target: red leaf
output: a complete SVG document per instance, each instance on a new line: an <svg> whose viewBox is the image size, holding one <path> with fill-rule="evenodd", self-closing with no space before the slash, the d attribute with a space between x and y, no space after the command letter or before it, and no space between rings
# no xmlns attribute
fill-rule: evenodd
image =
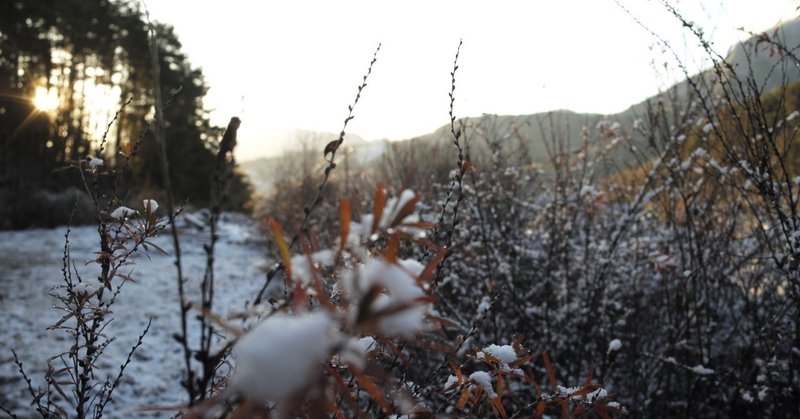
<svg viewBox="0 0 800 419"><path fill-rule="evenodd" d="M347 239L349 235L350 226L351 222L351 212L350 203L347 197L343 197L340 203L340 239L339 254L343 251L346 245Z"/></svg>
<svg viewBox="0 0 800 419"><path fill-rule="evenodd" d="M506 418L508 417L506 412L499 397L490 400L502 418Z"/></svg>
<svg viewBox="0 0 800 419"><path fill-rule="evenodd" d="M391 407L378 386L366 375L358 369L351 365L347 366L358 381L381 408L387 413L391 411Z"/></svg>
<svg viewBox="0 0 800 419"><path fill-rule="evenodd" d="M270 217L268 221L268 225L272 232L277 246L278 246L280 254L283 260L284 266L287 275L291 280L291 256L288 245L285 240L284 235L280 227L277 222L274 218Z"/></svg>
<svg viewBox="0 0 800 419"><path fill-rule="evenodd" d="M600 386L596 384L592 385L585 386L574 392L570 394L571 397L575 397L584 396L598 389Z"/></svg>
<svg viewBox="0 0 800 419"><path fill-rule="evenodd" d="M591 384L593 380L593 376L595 368L595 364L593 362L592 365L591 365L587 376L585 380L585 384L586 386L591 385Z"/></svg>
<svg viewBox="0 0 800 419"><path fill-rule="evenodd" d="M405 203L405 205L398 211L396 216L391 222L390 226L394 227L414 211L415 208L420 199L419 195L415 195L412 199Z"/></svg>
<svg viewBox="0 0 800 419"><path fill-rule="evenodd" d="M536 419L540 419L542 418L545 411L546 405L545 401L540 401L538 404L534 414L534 418Z"/></svg>
<svg viewBox="0 0 800 419"><path fill-rule="evenodd" d="M381 218L382 218L386 202L386 198L385 191L383 186L380 182L376 187L376 191L375 196L373 207L373 221L370 232L373 234L377 231L380 225Z"/></svg>
<svg viewBox="0 0 800 419"><path fill-rule="evenodd" d="M384 258L385 256L386 261L392 264L397 264L397 256L399 252L400 243L399 242L399 237L397 233L391 235L387 244L387 247Z"/></svg>
<svg viewBox="0 0 800 419"><path fill-rule="evenodd" d="M554 369L547 353L542 349L542 354L545 366L549 381L551 385L552 390L555 394L557 388L557 384L556 375Z"/></svg>
<svg viewBox="0 0 800 419"><path fill-rule="evenodd" d="M465 387L461 393L458 400L456 404L456 407L461 410L463 410L469 400L470 396L469 390Z"/></svg>

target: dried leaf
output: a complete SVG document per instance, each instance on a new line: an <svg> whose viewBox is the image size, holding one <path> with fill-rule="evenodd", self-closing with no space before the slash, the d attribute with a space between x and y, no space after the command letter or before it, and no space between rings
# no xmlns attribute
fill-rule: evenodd
<svg viewBox="0 0 800 419"><path fill-rule="evenodd" d="M571 397L575 397L584 396L600 388L600 386L596 384L591 385L585 386L574 392L570 394Z"/></svg>
<svg viewBox="0 0 800 419"><path fill-rule="evenodd" d="M552 364L546 352L542 349L542 355L549 381L551 385L552 390L555 394L557 388L557 384L556 375Z"/></svg>
<svg viewBox="0 0 800 419"><path fill-rule="evenodd" d="M421 285L424 284L429 283L433 276L437 267L442 261L448 252L447 249L442 248L434 257L428 264L423 271L417 278L417 283Z"/></svg>
<svg viewBox="0 0 800 419"><path fill-rule="evenodd" d="M396 232L391 235L389 239L384 257L388 263L395 264L397 263L397 257L399 253L399 249L400 245L399 238L398 234Z"/></svg>
<svg viewBox="0 0 800 419"><path fill-rule="evenodd" d="M343 197L340 202L340 240L339 253L341 253L345 248L350 229L351 219L352 214L349 200L347 197Z"/></svg>
<svg viewBox="0 0 800 419"><path fill-rule="evenodd" d="M595 368L595 364L593 362L592 365L591 365L584 384L587 386L591 384L593 380L593 376Z"/></svg>
<svg viewBox="0 0 800 419"><path fill-rule="evenodd" d="M393 227L399 224L404 219L412 213L420 199L420 195L415 195L412 199L405 203L405 204L397 213L397 214L390 224Z"/></svg>
<svg viewBox="0 0 800 419"><path fill-rule="evenodd" d="M456 404L456 407L462 411L465 407L470 398L470 394L468 388L465 387L461 393L458 400Z"/></svg>
<svg viewBox="0 0 800 419"><path fill-rule="evenodd" d="M491 402L497 411L499 415L503 418L507 418L508 416L504 408L500 399L500 397L495 398L491 399Z"/></svg>
<svg viewBox="0 0 800 419"><path fill-rule="evenodd" d="M291 278L291 256L288 245L285 240L284 235L280 227L277 222L274 218L270 217L268 221L268 224L272 232L277 246L278 246L280 254L283 260L285 270L290 280Z"/></svg>
<svg viewBox="0 0 800 419"><path fill-rule="evenodd" d="M546 405L545 401L540 401L538 404L534 414L534 418L536 419L540 419L542 418L545 411Z"/></svg>
<svg viewBox="0 0 800 419"><path fill-rule="evenodd" d="M502 399L502 397L504 390L505 385L504 380L502 376L502 374L498 374L497 377L497 385L496 392L498 396L498 399Z"/></svg>
<svg viewBox="0 0 800 419"><path fill-rule="evenodd" d="M383 214L386 202L386 198L385 191L383 186L380 182L376 187L376 191L375 196L373 207L373 221L370 232L373 234L378 230Z"/></svg>
<svg viewBox="0 0 800 419"><path fill-rule="evenodd" d="M382 393L380 389L370 378L357 368L350 364L348 367L358 381L378 405L387 413L391 411L391 406Z"/></svg>

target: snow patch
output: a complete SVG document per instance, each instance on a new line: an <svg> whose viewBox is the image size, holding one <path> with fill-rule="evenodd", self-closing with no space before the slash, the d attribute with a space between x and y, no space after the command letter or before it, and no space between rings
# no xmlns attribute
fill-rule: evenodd
<svg viewBox="0 0 800 419"><path fill-rule="evenodd" d="M492 389L491 377L488 372L482 371L476 371L469 376L470 380L481 386L489 398L493 399L497 398L497 393Z"/></svg>
<svg viewBox="0 0 800 419"><path fill-rule="evenodd" d="M613 339L613 340L609 342L608 349L608 353L614 352L619 350L622 346L621 340L617 339Z"/></svg>
<svg viewBox="0 0 800 419"><path fill-rule="evenodd" d="M326 312L312 313L292 316L277 314L264 320L238 342L235 348L236 370L231 383L231 391L242 393L254 397L260 397L277 402L283 400L301 390L322 370L322 363L326 360L328 353L334 342L331 336L333 322Z"/></svg>

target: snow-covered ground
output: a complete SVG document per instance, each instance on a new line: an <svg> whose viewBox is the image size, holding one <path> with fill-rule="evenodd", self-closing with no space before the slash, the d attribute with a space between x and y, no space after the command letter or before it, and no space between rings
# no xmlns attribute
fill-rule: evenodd
<svg viewBox="0 0 800 419"><path fill-rule="evenodd" d="M100 362L100 373L115 374L151 317L152 327L127 369L122 384L115 390L112 402L106 410L106 417L139 417L145 414L137 409L145 407L181 405L186 397L179 383L183 369L181 349L171 336L179 330L179 310L170 232L166 230L153 241L171 254L166 256L154 251L136 254L132 275L136 282L126 283L113 309L113 320L107 329L107 334L117 336ZM61 317L52 307L56 301L48 294L53 287L63 283L61 276L62 255L66 228L0 232L0 309L5 324L0 329L0 404L23 417L35 416L35 410L30 406L31 398L13 360L12 349L16 351L35 387L42 384L47 365L47 359L69 349L68 336L63 332L46 330ZM267 256L253 223L243 217L229 216L223 218L216 255L216 311L221 314L242 310L246 301L252 301L264 282ZM186 224L181 230L183 263L190 299L195 300L199 298L199 283L203 276L206 260L202 245L208 241L208 233ZM85 262L94 258L99 247L96 227L77 227L70 234L71 256L83 278L97 278L99 265ZM155 415L166 417L172 416L172 412Z"/></svg>

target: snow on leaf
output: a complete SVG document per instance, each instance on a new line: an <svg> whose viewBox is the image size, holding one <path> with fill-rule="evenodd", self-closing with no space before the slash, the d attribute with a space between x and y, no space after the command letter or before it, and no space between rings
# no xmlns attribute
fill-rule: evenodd
<svg viewBox="0 0 800 419"><path fill-rule="evenodd" d="M492 387L491 378L488 372L482 371L476 371L469 376L470 380L481 386L482 388L489 398L493 399L497 397L497 395Z"/></svg>
<svg viewBox="0 0 800 419"><path fill-rule="evenodd" d="M447 380L444 385L444 390L446 391L450 390L457 385L459 381L457 377L453 375L449 375Z"/></svg>
<svg viewBox="0 0 800 419"><path fill-rule="evenodd" d="M91 157L89 160L89 166L92 171L97 170L98 168L103 166L104 162L104 160L96 157Z"/></svg>
<svg viewBox="0 0 800 419"><path fill-rule="evenodd" d="M621 341L619 339L615 339L609 342L608 350L608 353L614 352L620 350L620 349L622 345Z"/></svg>
<svg viewBox="0 0 800 419"><path fill-rule="evenodd" d="M500 346L495 344L491 344L483 349L483 352L492 356L496 359L505 364L513 363L517 358L516 352L512 346L508 345L504 345Z"/></svg>
<svg viewBox="0 0 800 419"><path fill-rule="evenodd" d="M368 309L368 313L379 313L383 311L388 314L377 319L377 330L388 336L402 337L409 338L424 328L424 317L429 311L429 302L425 299L427 295L417 283L414 275L422 266L416 262L400 260L397 264L392 264L380 259L372 258L359 268L358 274L346 277L343 285L348 293L353 296L365 296L370 298ZM366 319L357 318L365 313L354 313L358 322ZM377 294L373 290L380 290Z"/></svg>
<svg viewBox="0 0 800 419"><path fill-rule="evenodd" d="M136 214L137 211L125 206L120 206L113 211L110 215L113 219L123 220L132 216Z"/></svg>
<svg viewBox="0 0 800 419"><path fill-rule="evenodd" d="M281 314L273 315L262 322L240 340L235 346L236 371L232 379L231 389L249 396L265 398L276 402L283 400L304 388L322 369L322 363L326 360L328 353L334 342L330 334L334 323L326 312L317 312L292 316Z"/></svg>
<svg viewBox="0 0 800 419"><path fill-rule="evenodd" d="M159 206L156 200L152 199L145 199L143 202L143 206L145 209L147 213L151 213L155 212L158 208Z"/></svg>
<svg viewBox="0 0 800 419"><path fill-rule="evenodd" d="M690 368L692 372L693 372L700 375L710 375L714 373L714 370L706 368L705 366L701 365L697 365L695 366Z"/></svg>

